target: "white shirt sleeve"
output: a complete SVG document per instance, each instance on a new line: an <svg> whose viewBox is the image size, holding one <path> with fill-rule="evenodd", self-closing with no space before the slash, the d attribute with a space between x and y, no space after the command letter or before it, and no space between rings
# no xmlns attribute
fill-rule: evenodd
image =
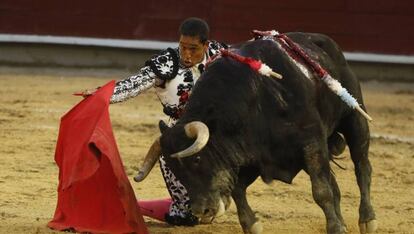
<svg viewBox="0 0 414 234"><path fill-rule="evenodd" d="M156 75L152 71L150 67L146 66L141 69L138 73L127 78L122 80L117 81L114 90L113 94L111 98L110 103L122 102L128 99L136 96L146 90L154 86L155 82Z"/></svg>

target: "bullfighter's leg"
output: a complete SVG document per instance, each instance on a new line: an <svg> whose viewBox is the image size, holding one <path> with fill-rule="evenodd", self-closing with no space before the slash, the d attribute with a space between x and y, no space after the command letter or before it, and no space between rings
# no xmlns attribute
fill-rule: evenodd
<svg viewBox="0 0 414 234"><path fill-rule="evenodd" d="M232 192L232 197L234 201L237 208L238 215L240 223L245 234L246 233L258 234L262 233L262 225L256 217L253 211L249 205L246 196L246 190L249 185L255 181L258 176L258 172L254 169L244 168L240 170L240 171L238 180Z"/></svg>
<svg viewBox="0 0 414 234"><path fill-rule="evenodd" d="M359 113L355 112L348 117L347 118L342 126L342 131L346 139L355 168L355 173L361 196L360 200L359 215L360 232L365 233L374 232L377 228L377 223L374 210L371 204L370 195L371 174L372 170L368 155L370 136L367 122Z"/></svg>
<svg viewBox="0 0 414 234"><path fill-rule="evenodd" d="M343 224L343 220L341 220L341 216L338 217L337 212L340 212L339 205L339 188L331 185L337 185L330 169L328 151L326 142L314 142L304 147L306 170L309 175L311 180L313 197L315 201L322 209L325 215L327 224L327 233L345 233L345 227Z"/></svg>
<svg viewBox="0 0 414 234"><path fill-rule="evenodd" d="M169 213L165 215L165 220L170 224L175 225L179 225L192 226L198 224L198 218L193 215L191 211L189 196L187 190L175 176L172 172L166 165L162 155L159 160L160 164L161 171L165 181L168 190L170 194L172 199L172 203L169 210Z"/></svg>

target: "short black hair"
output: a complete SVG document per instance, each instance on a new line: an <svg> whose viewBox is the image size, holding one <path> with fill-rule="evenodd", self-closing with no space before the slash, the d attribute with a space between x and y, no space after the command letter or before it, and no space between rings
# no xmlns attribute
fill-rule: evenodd
<svg viewBox="0 0 414 234"><path fill-rule="evenodd" d="M200 42L204 44L207 41L209 37L209 27L207 23L207 22L202 19L194 17L190 17L192 18L188 18L182 22L179 28L179 31L180 35L195 37L193 36L199 36Z"/></svg>

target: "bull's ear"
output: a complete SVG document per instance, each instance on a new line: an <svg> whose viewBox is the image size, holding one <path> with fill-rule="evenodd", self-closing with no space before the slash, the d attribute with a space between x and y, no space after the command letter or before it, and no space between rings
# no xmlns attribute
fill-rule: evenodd
<svg viewBox="0 0 414 234"><path fill-rule="evenodd" d="M169 128L167 124L162 120L160 120L159 123L159 127L161 134L163 134L165 130Z"/></svg>

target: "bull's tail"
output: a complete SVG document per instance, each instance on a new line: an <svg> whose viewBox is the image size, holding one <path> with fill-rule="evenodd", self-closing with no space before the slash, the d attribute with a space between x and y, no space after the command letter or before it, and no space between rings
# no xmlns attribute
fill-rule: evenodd
<svg viewBox="0 0 414 234"><path fill-rule="evenodd" d="M343 170L346 170L347 168L341 165L337 162L336 163L335 158L333 155L330 160L338 167Z"/></svg>

